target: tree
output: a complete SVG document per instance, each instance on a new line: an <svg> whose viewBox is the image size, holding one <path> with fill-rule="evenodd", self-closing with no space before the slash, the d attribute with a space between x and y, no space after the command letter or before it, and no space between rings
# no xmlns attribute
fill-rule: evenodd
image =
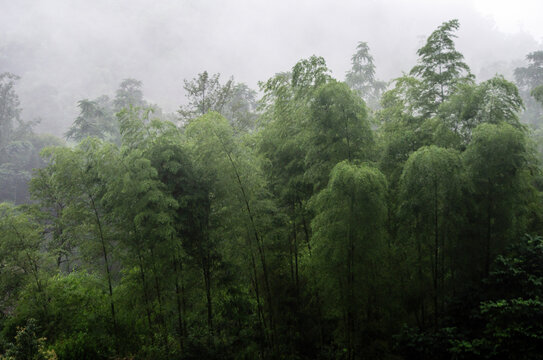
<svg viewBox="0 0 543 360"><path fill-rule="evenodd" d="M396 337L398 354L406 359L424 359L447 358L476 359L539 359L539 349L542 345L541 311L543 306L541 300L541 287L537 285L543 280L541 266L542 254L542 242L540 237L526 235L507 248L504 253L496 258L489 274L478 286L459 293L450 301L450 307L447 312L446 322L440 329L431 331L422 331L406 328Z"/></svg>
<svg viewBox="0 0 543 360"><path fill-rule="evenodd" d="M14 129L15 123L19 121L20 112L21 112L19 99L14 89L15 81L19 80L19 77L10 73L1 73L0 76L0 151L4 148L9 141L11 135Z"/></svg>
<svg viewBox="0 0 543 360"><path fill-rule="evenodd" d="M103 95L94 100L85 99L78 102L80 113L70 128L65 134L66 139L70 139L79 142L88 137L94 137L120 145L121 139L118 120L115 114L131 107L137 108L142 110L148 106L147 102L144 100L141 88L143 82L130 78L122 81L117 89L115 98L112 101L107 95Z"/></svg>
<svg viewBox="0 0 543 360"><path fill-rule="evenodd" d="M89 138L73 149L58 147L49 149L43 153L49 160L48 169L57 183L54 187L62 189L65 207L62 213L65 223L71 226L65 230L77 239L82 251L91 259L98 257L102 261L96 261L103 267L107 285L110 303L112 331L114 338L118 341L118 326L113 294L112 260L111 255L113 244L113 235L111 223L107 218L107 213L103 206L101 200L106 190L104 175L107 164L105 160L111 156L113 144L103 144L97 139Z"/></svg>
<svg viewBox="0 0 543 360"><path fill-rule="evenodd" d="M231 92L221 112L222 115L229 120L236 134L245 133L254 130L257 116L256 113L256 92L243 83L234 83L232 86Z"/></svg>
<svg viewBox="0 0 543 360"><path fill-rule="evenodd" d="M78 106L80 110L80 114L74 121L71 127L65 134L66 139L70 139L79 142L88 137L95 137L104 140L115 142L119 142L119 132L117 123L114 117L111 101L107 96L102 96L92 101L85 99L78 102Z"/></svg>
<svg viewBox="0 0 543 360"><path fill-rule="evenodd" d="M439 107L438 112L439 119L443 121L445 126L457 136L456 145L459 149L465 149L471 140L472 132L479 124L486 123L495 124L504 123L508 123L517 129L521 128L518 115L524 106L522 99L516 86L512 83L504 79L503 76L497 76L479 84L466 84L460 85L456 93L450 96L448 100Z"/></svg>
<svg viewBox="0 0 543 360"><path fill-rule="evenodd" d="M526 229L526 212L532 199L535 195L530 182L530 172L527 167L528 156L525 137L524 133L508 124L481 124L474 131L472 140L463 155L463 159L467 170L471 191L473 219L476 223L469 230L475 232L471 235L480 241L471 243L474 249L465 251L471 254L482 254L481 258L477 259L479 274L484 276L489 273L490 265L496 256L514 239L518 238Z"/></svg>
<svg viewBox="0 0 543 360"><path fill-rule="evenodd" d="M41 218L45 220L44 233L51 237L47 247L49 252L55 257L58 270L64 270L68 272L72 270L74 265L73 260L73 255L76 245L75 239L66 232L70 225L65 223L66 219L63 213L68 203L71 199L65 195L63 184L55 180L55 169L51 166L35 170L34 175L29 183L29 190L32 200L39 201L39 205L36 205L42 213Z"/></svg>
<svg viewBox="0 0 543 360"><path fill-rule="evenodd" d="M526 122L533 125L538 128L540 125L542 113L541 101L539 101L537 88L543 85L543 51L536 51L526 55L528 66L515 68L514 73L515 81L520 90L520 94L526 106L526 110L522 115L522 119Z"/></svg>
<svg viewBox="0 0 543 360"><path fill-rule="evenodd" d="M2 266L0 281L2 288L2 313L8 312L16 306L22 289L29 287L34 290L32 306L38 310L38 314L42 320L47 316L47 297L46 293L47 283L47 274L51 269L50 254L42 251L45 245L45 239L41 237L42 227L38 221L20 208L8 203L0 203L0 262Z"/></svg>
<svg viewBox="0 0 543 360"><path fill-rule="evenodd" d="M402 223L400 232L405 238L405 245L412 248L415 266L412 277L417 279L415 287L420 297L418 301L417 318L420 327L424 327L428 317L428 307L425 303L424 294L428 288L433 302L433 319L436 326L443 311L445 298L451 278L454 274L454 269L458 234L458 228L462 226L462 189L463 185L461 160L459 155L456 151L437 147L433 145L421 147L409 157L404 167L400 182L400 208ZM426 280L426 274L430 274L430 281Z"/></svg>
<svg viewBox="0 0 543 360"><path fill-rule="evenodd" d="M514 71L515 79L520 89L530 91L534 88L542 84L543 84L543 51L536 51L526 55L526 59L528 62L528 66L516 68Z"/></svg>
<svg viewBox="0 0 543 360"><path fill-rule="evenodd" d="M307 150L306 161L306 176L309 182L313 183L316 191L325 187L331 169L338 163L344 160L353 161L362 161L370 159L372 154L373 140L367 117L367 112L364 104L346 84L335 81L331 81L316 90L310 106L310 120L307 124L307 134L306 145Z"/></svg>
<svg viewBox="0 0 543 360"><path fill-rule="evenodd" d="M541 104L543 104L543 85L542 85L534 88L531 92L531 94L535 99L537 101Z"/></svg>
<svg viewBox="0 0 543 360"><path fill-rule="evenodd" d="M115 112L118 112L125 108L129 108L130 106L144 108L147 106L147 102L144 100L143 95L141 88L142 86L142 82L135 79L129 78L123 80L120 84L113 101Z"/></svg>
<svg viewBox="0 0 543 360"><path fill-rule="evenodd" d="M537 349L542 345L543 328L540 321L543 308L541 288L537 284L542 280L543 270L541 266L541 261L543 254L543 242L541 237L525 235L518 241L507 248L505 253L497 257L493 264L491 272L485 281L484 290L487 296L482 299L477 313L484 325L481 339L474 338L472 342L474 348L492 349L488 354L494 358L534 359L540 356Z"/></svg>
<svg viewBox="0 0 543 360"><path fill-rule="evenodd" d="M18 184L25 183L29 177L29 173L24 168L24 164L31 148L31 144L18 136L17 131L25 127L20 118L20 104L18 96L14 89L15 83L20 77L10 73L1 73L0 76L0 200L10 200L17 203L21 200L18 197Z"/></svg>
<svg viewBox="0 0 543 360"><path fill-rule="evenodd" d="M265 83L259 83L264 94L260 104L264 114L260 117L261 126L258 136L258 150L267 160L263 165L271 187L276 197L281 198L281 206L291 207L300 206L305 213L305 204L313 192L313 183L317 180L305 175L309 164L318 159L307 160L309 149L313 146L320 146L316 137L321 136L320 132L330 131L327 135L333 137L333 130L325 129L330 121L326 117L325 109L318 109L317 105L312 109L311 104L319 87L330 81L329 71L323 58L313 56L308 59L304 59L295 64L291 72L279 73ZM330 98L336 89L348 97L343 105L345 110L354 118L342 119L351 125L357 126L362 121L362 131L364 131L365 110L358 99L350 93L348 88L336 83L320 98L324 102L334 102ZM321 116L321 123L317 125L312 123L312 110ZM306 216L302 221L306 230L306 241L309 242L309 220ZM341 146L342 139L336 139L336 146L341 149L341 160L348 156ZM340 110L339 108L334 114L334 121L342 121L338 118ZM331 169L335 164L332 159L327 165ZM335 123L331 125L340 128L342 124ZM333 139L327 139L328 143L334 143ZM313 156L319 151L314 149ZM314 138L309 140L311 132ZM322 103L322 107L328 106Z"/></svg>
<svg viewBox="0 0 543 360"><path fill-rule="evenodd" d="M221 113L225 105L228 101L231 95L232 89L234 84L233 79L230 79L223 85L219 82L220 74L209 75L206 70L190 81L184 79L184 87L189 103L178 110L181 120L185 122L193 119L210 111L215 111Z"/></svg>
<svg viewBox="0 0 543 360"><path fill-rule="evenodd" d="M428 142L431 137L424 131L422 127L424 120L417 116L417 103L418 89L421 83L418 79L408 76L404 76L395 80L395 87L383 94L381 102L382 108L377 114L381 124L378 134L381 139L382 153L380 160L381 168L386 174L390 182L391 188L394 188L401 175L403 165L411 153L415 151L422 146L429 145Z"/></svg>
<svg viewBox="0 0 543 360"><path fill-rule="evenodd" d="M265 183L259 169L257 160L251 153L233 134L232 128L224 118L217 113L209 113L190 123L186 130L192 155L197 167L196 172L206 191L205 200L207 213L200 224L202 237L195 240L187 250L192 252L201 263L206 287L206 296L208 300L208 326L211 333L213 331L211 293L214 277L212 272L220 262L221 256L218 250L226 247L226 229L232 229L231 238L243 242L238 251L242 251L241 269L248 269L243 278L251 282L256 302L259 327L264 330L268 345L272 347L277 336L275 318L275 303L272 292L271 274L267 258L266 233L273 225L269 224L272 211L266 197ZM264 297L260 294L263 288Z"/></svg>
<svg viewBox="0 0 543 360"><path fill-rule="evenodd" d="M324 58L313 55L309 58L298 61L292 69L291 78L291 84L296 96L306 97L312 94L312 90L315 90L324 84L331 80L331 76L328 74L330 71L327 66Z"/></svg>
<svg viewBox="0 0 543 360"><path fill-rule="evenodd" d="M120 166L129 175L111 183L106 198L110 208L122 225L119 230L123 235L123 243L131 254L124 259L126 266L133 266L137 268L139 286L141 286L142 312L146 313L148 326L160 334L163 346L167 349L167 333L169 325L166 313L168 304L168 297L164 294L170 292L174 281L177 307L176 317L178 326L179 346L183 348L187 336L186 311L186 294L181 272L183 265L180 254L181 245L191 241L199 229L197 224L201 211L198 206L205 207L205 204L197 204L201 194L192 171L192 164L183 146L180 131L174 124L156 119L148 120L139 108L129 108L118 113L122 137L122 146L116 165L107 168L114 169ZM116 178L115 173L111 173L108 178ZM173 274L171 270L172 264L175 270ZM148 110L144 114L151 115ZM156 301L157 306L152 305Z"/></svg>
<svg viewBox="0 0 543 360"><path fill-rule="evenodd" d="M295 318L284 316L284 312L279 312L280 324L286 331L281 337L283 345L296 349L301 354L308 353L310 343L316 357L318 347L324 346L325 333L322 319L322 303L318 288L315 287L316 277L313 270L305 268L301 260L303 254L312 252L311 238L312 234L310 222L313 215L307 204L314 191L314 179L306 175L308 164L306 160L309 149L314 145L309 140L312 125L311 116L311 104L319 87L331 80L323 59L315 57L299 61L293 68L292 72L279 73L265 83L260 84L264 94L261 104L263 112L259 122L261 126L257 135L257 147L264 160L261 165L278 211L279 221L274 226L274 236L278 241L273 254L289 262L276 264L275 268L280 269L286 266L290 269L289 275L281 275L281 281L276 283L281 292L281 296L276 296L279 308L288 308L296 314ZM294 79L294 68L297 74L296 83ZM353 99L349 98L347 103Z"/></svg>
<svg viewBox="0 0 543 360"><path fill-rule="evenodd" d="M313 202L316 215L312 223L313 233L313 256L311 260L317 270L319 285L326 300L326 311L331 319L338 322L338 329L342 335L337 341L343 347L347 349L347 359L354 359L360 356L361 339L360 334L368 315L374 311L369 292L370 284L375 278L379 253L382 244L386 211L386 179L378 170L368 165L355 165L347 161L342 161L333 168L327 187L317 195Z"/></svg>
<svg viewBox="0 0 543 360"><path fill-rule="evenodd" d="M419 77L421 81L420 93L418 97L419 107L421 114L426 117L435 115L438 107L442 103L454 92L459 84L473 82L473 77L467 64L463 62L463 55L455 49L453 38L456 36L452 33L459 28L459 21L455 19L444 23L428 37L425 45L417 51L419 58L418 64L411 70L410 75Z"/></svg>
<svg viewBox="0 0 543 360"><path fill-rule="evenodd" d="M357 51L351 58L351 69L346 73L345 82L363 98L370 108L374 109L379 106L380 97L386 86L384 82L375 79L375 67L373 57L371 56L369 47L366 42L359 42L357 46Z"/></svg>
<svg viewBox="0 0 543 360"><path fill-rule="evenodd" d="M217 112L228 119L236 134L239 135L254 130L256 117L256 92L243 83L236 83L231 77L224 85L220 83L220 74L209 75L206 70L191 81L184 80L184 87L189 104L180 107L178 111L182 122L186 122L211 111Z"/></svg>
<svg viewBox="0 0 543 360"><path fill-rule="evenodd" d="M38 338L37 334L38 328L35 319L30 318L24 327L19 327L17 330L17 334L15 337L15 343L10 343L5 355L7 360L55 360L57 357L54 351L46 350L45 338Z"/></svg>

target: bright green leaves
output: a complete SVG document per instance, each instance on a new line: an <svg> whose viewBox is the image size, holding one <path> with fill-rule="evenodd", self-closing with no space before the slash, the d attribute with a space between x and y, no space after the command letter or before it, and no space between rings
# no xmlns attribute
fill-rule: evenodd
<svg viewBox="0 0 543 360"><path fill-rule="evenodd" d="M20 292L24 287L29 286L36 295L32 302L34 307L43 309L47 306L44 292L46 287L47 275L51 271L52 265L50 254L43 251L46 242L42 235L43 228L38 221L23 209L8 203L0 203L0 262L2 266L0 273L0 289L3 295L0 301L0 308L3 313L10 312L17 303Z"/></svg>
<svg viewBox="0 0 543 360"><path fill-rule="evenodd" d="M70 138L83 141L71 148L57 147L44 151L48 166L36 172L30 188L37 206L22 208L0 205L0 287L5 295L0 301L1 309L13 319L4 324L5 334L28 317L38 318L61 357L97 356L156 358L320 358L384 358L391 354L390 339L403 322L434 333L408 336L405 357L419 345L436 359L442 354L486 354L480 345L539 335L522 320L541 311L537 289L542 283L537 271L537 248L529 251L534 260L500 257L521 233L540 226L541 202L532 185L536 171L518 114L523 105L515 86L499 76L476 85L453 41L459 23L454 20L439 26L419 52L420 60L411 73L396 80L394 88L383 95L377 123L372 123L363 97L375 102L380 87L367 43L359 43L346 84L332 79L323 58L314 56L300 61L288 72L280 73L261 86L264 93L257 122L253 92L243 84L219 83L218 75L203 73L185 85L190 103L179 112L188 120L181 128L170 122L153 119L153 109L144 109L139 82L126 80L114 100L82 101ZM2 145L0 172L14 174L13 164L33 162L33 151L47 141L26 134ZM456 304L457 295L490 282L512 289L509 297L487 297L469 306ZM483 325L475 339L454 328L469 307ZM521 268L531 260L535 271ZM10 78L3 77L10 95ZM380 160L378 170L371 161Z"/></svg>
<svg viewBox="0 0 543 360"><path fill-rule="evenodd" d="M206 196L211 202L211 212L213 216L225 217L235 215L237 217L241 215L252 234L256 229L259 213L262 209L267 207L265 199L267 191L261 171L259 161L249 148L233 135L233 131L227 120L217 113L210 113L193 121L187 127L186 132L191 156L195 164L195 170L204 189L209 192ZM211 222L217 225L221 224L221 220L212 218Z"/></svg>
<svg viewBox="0 0 543 360"><path fill-rule="evenodd" d="M225 118L219 114L212 112L197 119L190 123L186 128L186 132L189 143L189 147L192 154L199 173L200 180L209 187L216 199L223 199L232 195L230 186L237 181L234 169L237 158L236 140L234 140L232 129Z"/></svg>
<svg viewBox="0 0 543 360"><path fill-rule="evenodd" d="M508 123L515 127L520 128L521 126L518 119L518 114L523 108L523 102L515 85L500 76L495 77L475 86L470 84L461 85L456 93L450 96L448 100L440 106L438 113L438 118L442 119L448 128L450 129L458 136L461 143L461 147L465 147L471 139L472 132L479 124L486 123L498 124L499 123Z"/></svg>
<svg viewBox="0 0 543 360"><path fill-rule="evenodd" d="M310 58L301 60L292 68L292 86L295 92L296 96L304 97L306 94L310 93L312 89L315 89L329 81L331 78L324 58L313 55Z"/></svg>
<svg viewBox="0 0 543 360"><path fill-rule="evenodd" d="M316 215L312 225L314 230L315 256L320 265L341 268L348 265L344 262L350 256L355 256L359 260L364 258L375 249L379 247L379 243L382 239L383 226L386 215L386 206L385 199L387 187L386 180L379 170L366 164L356 165L344 161L337 164L332 170L327 187L317 195L312 202ZM357 250L355 254L350 254L353 249ZM331 268L331 273L335 273Z"/></svg>
<svg viewBox="0 0 543 360"><path fill-rule="evenodd" d="M433 146L422 147L412 154L407 161L404 167L400 182L402 203L402 208L406 215L415 217L419 220L426 221L433 224L435 214L442 218L449 207L459 200L462 168L459 154L456 151ZM422 235L419 228L417 234ZM409 219L407 223L414 224Z"/></svg>
<svg viewBox="0 0 543 360"><path fill-rule="evenodd" d="M166 189L166 184L161 181L162 177L167 178L171 177L171 173L177 173L185 160L176 158L176 155L184 156L183 151L179 155L177 143L180 139L180 131L172 124L168 125L156 120L149 120L150 110L143 110L136 108L130 108L118 114L121 126L122 144L115 166L109 167L114 171L119 168L123 170L123 177L116 174L111 174L110 179L116 179L111 184L106 198L111 200L110 207L122 218L133 224L137 232L134 236L151 241L145 247L151 247L153 243L166 241L176 236L174 229L175 224L174 215L184 194L174 194ZM178 181L184 181L181 175Z"/></svg>
<svg viewBox="0 0 543 360"><path fill-rule="evenodd" d="M405 75L395 80L395 88L386 92L382 97L383 113L385 120L396 118L400 115L405 114L411 117L425 119L429 118L437 114L439 106L447 100L460 86L473 83L474 76L470 72L468 65L462 61L464 56L455 49L453 38L456 36L452 33L459 28L458 20L452 20L444 23L429 36L425 45L417 53L419 57L418 65L414 66L409 75Z"/></svg>
<svg viewBox="0 0 543 360"><path fill-rule="evenodd" d="M360 250L359 256L364 256L363 254L376 246L379 241L379 237L386 215L386 205L384 201L387 188L386 179L379 170L366 164L360 165L352 165L347 160L339 163L333 168L328 185L322 192L318 194L312 202L314 208L317 213L313 223L316 252L320 253L324 261L334 260L335 264L339 265L345 258L350 248L346 245L351 241L356 241L359 246L355 247ZM328 257L329 251L336 252L337 256Z"/></svg>
<svg viewBox="0 0 543 360"><path fill-rule="evenodd" d="M419 64L412 69L410 74L419 77L422 82L418 99L421 113L425 116L435 114L437 107L447 99L449 95L455 91L457 85L463 83L469 83L473 81L473 77L467 64L463 62L463 55L455 49L453 38L456 36L452 33L459 28L459 20L451 20L444 23L428 37L426 44L416 53L419 55Z"/></svg>
<svg viewBox="0 0 543 360"><path fill-rule="evenodd" d="M20 208L8 203L0 203L0 230L1 238L0 247L4 264L8 263L12 266L16 266L22 269L29 274L34 271L34 267L38 262L38 258L42 258L41 247L44 241L41 237L42 228L39 223Z"/></svg>
<svg viewBox="0 0 543 360"><path fill-rule="evenodd" d="M364 104L346 84L333 81L318 89L311 105L311 121L308 125L308 135L306 145L306 164L307 168L306 177L315 184L315 189L322 189L326 184L328 175L333 166L343 160L354 161L364 161L370 158L373 145L373 139L367 118L367 113Z"/></svg>

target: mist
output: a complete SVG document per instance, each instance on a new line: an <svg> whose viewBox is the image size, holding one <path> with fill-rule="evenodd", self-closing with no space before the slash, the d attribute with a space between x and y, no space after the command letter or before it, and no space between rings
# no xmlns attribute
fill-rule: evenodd
<svg viewBox="0 0 543 360"><path fill-rule="evenodd" d="M535 34L525 31L502 31L493 18L480 12L469 1L345 1L340 3L329 1L259 1L239 0L227 2L207 1L152 2L147 0L125 1L21 1L1 1L0 24L0 72L11 72L20 76L17 87L25 120L42 119L36 130L62 135L78 114L77 100L112 94L124 78L135 78L142 81L145 98L159 106L166 112L174 112L184 101L183 79L191 79L201 72L220 73L223 79L233 76L237 82L244 82L256 90L258 81L264 81L278 72L289 70L297 61L315 54L325 58L333 76L342 80L350 65L350 58L358 41L367 41L375 60L378 78L388 81L408 71L416 62L416 51L431 32L442 22L455 18L460 20L457 47L479 80L486 80L498 72L511 80L513 68L522 63L526 54L542 47Z"/></svg>
<svg viewBox="0 0 543 360"><path fill-rule="evenodd" d="M321 0L279 1L0 0L0 359L132 359L177 360L294 359L303 360L540 359L543 345L543 54L542 0L441 0Z"/></svg>

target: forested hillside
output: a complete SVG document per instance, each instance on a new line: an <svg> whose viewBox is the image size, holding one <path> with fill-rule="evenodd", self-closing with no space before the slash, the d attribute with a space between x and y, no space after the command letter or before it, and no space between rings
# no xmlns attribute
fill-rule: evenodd
<svg viewBox="0 0 543 360"><path fill-rule="evenodd" d="M20 119L20 104L14 88L16 75L0 74L0 237L0 354L8 359L540 359L543 342L543 247L541 109L543 98L543 53L528 54L528 67L515 69L516 84L498 74L489 80L478 82L454 43L457 19L439 25L417 52L418 62L410 72L388 84L376 78L375 66L368 44L359 42L344 82L333 78L323 58L312 56L260 83L260 93L231 78L226 81L205 71L183 84L189 97L176 114L167 114L145 100L139 80L124 80L114 95L79 101L80 114L62 140L32 132L33 124Z"/></svg>

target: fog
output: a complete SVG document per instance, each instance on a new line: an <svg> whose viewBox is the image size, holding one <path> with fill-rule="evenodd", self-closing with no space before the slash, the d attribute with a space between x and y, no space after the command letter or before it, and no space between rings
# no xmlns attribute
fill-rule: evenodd
<svg viewBox="0 0 543 360"><path fill-rule="evenodd" d="M512 69L521 64L525 55L542 47L536 23L516 27L502 21L507 18L508 7L502 4L496 8L502 12L492 14L493 2L445 1L371 1L295 1L197 1L103 0L85 1L63 0L54 1L0 0L0 72L9 71L22 77L17 86L25 120L42 118L38 130L62 134L77 115L77 100L107 94L112 95L122 79L131 77L142 81L145 98L172 113L184 102L183 79L190 79L205 70L246 83L256 89L258 80L265 80L277 72L288 70L300 59L314 54L324 57L336 78L343 79L358 40L368 42L377 66L377 77L388 81L408 71L416 63L416 51L431 32L444 21L457 18L461 24L456 45L480 81L500 73L511 79ZM533 3L527 9L527 14L534 16ZM519 14L518 7L523 4L517 1L514 14Z"/></svg>

